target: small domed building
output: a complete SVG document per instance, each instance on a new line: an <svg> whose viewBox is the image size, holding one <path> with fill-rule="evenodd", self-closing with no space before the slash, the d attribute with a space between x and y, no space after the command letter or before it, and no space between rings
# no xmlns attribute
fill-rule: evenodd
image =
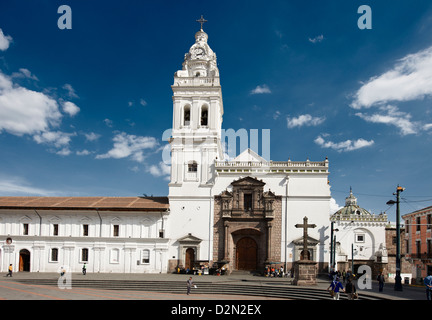
<svg viewBox="0 0 432 320"><path fill-rule="evenodd" d="M374 275L386 269L388 258L386 243L386 227L388 223L387 215L382 213L377 215L371 213L357 204L357 199L350 188L350 194L346 199L345 206L333 214L330 218L333 237L332 242L332 253L331 264L337 270L341 272L351 270L356 273L359 266L363 265L367 265L371 267Z"/></svg>

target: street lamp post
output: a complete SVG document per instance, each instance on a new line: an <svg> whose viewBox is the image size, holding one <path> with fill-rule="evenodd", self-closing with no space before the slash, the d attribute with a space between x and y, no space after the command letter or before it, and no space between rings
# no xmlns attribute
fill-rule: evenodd
<svg viewBox="0 0 432 320"><path fill-rule="evenodd" d="M400 193L404 191L406 189L398 185L396 191L396 201L391 200L386 203L388 204L392 204L396 203L396 273L394 289L396 291L402 291L401 272L401 260L400 237Z"/></svg>

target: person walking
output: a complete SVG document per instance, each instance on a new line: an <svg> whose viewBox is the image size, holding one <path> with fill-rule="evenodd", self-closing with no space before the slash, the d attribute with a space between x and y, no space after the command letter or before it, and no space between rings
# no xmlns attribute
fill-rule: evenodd
<svg viewBox="0 0 432 320"><path fill-rule="evenodd" d="M379 292L383 292L384 282L385 284L385 278L381 270L378 276L377 275L377 280L379 283Z"/></svg>
<svg viewBox="0 0 432 320"><path fill-rule="evenodd" d="M337 276L327 289L331 293L334 300L339 300L341 289L344 293L345 291L342 284L340 282L338 277Z"/></svg>
<svg viewBox="0 0 432 320"><path fill-rule="evenodd" d="M192 277L190 277L187 281L187 295L189 295L191 291L191 288L193 285Z"/></svg>
<svg viewBox="0 0 432 320"><path fill-rule="evenodd" d="M83 275L86 275L86 265L85 262L82 268L82 271Z"/></svg>
<svg viewBox="0 0 432 320"><path fill-rule="evenodd" d="M429 272L427 277L424 278L424 283L426 287L426 294L427 300L432 300L432 273Z"/></svg>
<svg viewBox="0 0 432 320"><path fill-rule="evenodd" d="M8 276L12 277L13 268L11 263L8 268L8 272L6 276Z"/></svg>

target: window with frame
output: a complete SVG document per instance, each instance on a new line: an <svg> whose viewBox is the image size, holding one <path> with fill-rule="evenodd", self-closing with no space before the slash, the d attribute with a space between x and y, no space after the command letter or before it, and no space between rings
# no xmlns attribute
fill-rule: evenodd
<svg viewBox="0 0 432 320"><path fill-rule="evenodd" d="M56 248L52 248L51 251L51 261L53 262L57 262L58 260L58 249Z"/></svg>
<svg viewBox="0 0 432 320"><path fill-rule="evenodd" d="M89 234L89 226L88 224L84 224L83 227L83 236L88 236Z"/></svg>
<svg viewBox="0 0 432 320"><path fill-rule="evenodd" d="M57 224L53 224L53 234L54 236L58 236L59 232L59 225Z"/></svg>
<svg viewBox="0 0 432 320"><path fill-rule="evenodd" d="M114 237L118 237L119 235L119 225L113 225L113 235Z"/></svg>
<svg viewBox="0 0 432 320"><path fill-rule="evenodd" d="M120 252L118 248L117 250L115 247L115 249L111 249L110 254L110 262L113 263L119 263Z"/></svg>
<svg viewBox="0 0 432 320"><path fill-rule="evenodd" d="M81 252L81 261L84 262L88 262L88 258L89 250L87 248L83 248Z"/></svg>
<svg viewBox="0 0 432 320"><path fill-rule="evenodd" d="M362 243L366 242L365 241L365 235L363 234L356 234L355 237L355 242Z"/></svg>
<svg viewBox="0 0 432 320"><path fill-rule="evenodd" d="M184 109L184 126L189 126L190 124L191 115L190 106L185 106Z"/></svg>
<svg viewBox="0 0 432 320"><path fill-rule="evenodd" d="M23 223L23 235L28 235L29 233L29 224L27 223Z"/></svg>
<svg viewBox="0 0 432 320"><path fill-rule="evenodd" d="M416 252L417 258L421 258L421 241L419 240L417 241L416 242Z"/></svg>
<svg viewBox="0 0 432 320"><path fill-rule="evenodd" d="M252 194L250 193L244 193L244 210L247 211L251 211L252 209Z"/></svg>
<svg viewBox="0 0 432 320"><path fill-rule="evenodd" d="M143 264L147 264L150 263L150 250L146 249L145 249L143 250L142 251L142 258L141 260Z"/></svg>
<svg viewBox="0 0 432 320"><path fill-rule="evenodd" d="M188 166L188 172L191 172L196 173L197 171L197 166L198 166L196 162L191 162L193 163L189 163Z"/></svg>
<svg viewBox="0 0 432 320"><path fill-rule="evenodd" d="M208 108L205 106L203 106L201 112L201 126L208 126Z"/></svg>
<svg viewBox="0 0 432 320"><path fill-rule="evenodd" d="M421 219L420 217L416 217L416 231L420 231L421 229Z"/></svg>
<svg viewBox="0 0 432 320"><path fill-rule="evenodd" d="M432 229L432 214L428 214L427 217L427 228L428 230Z"/></svg>

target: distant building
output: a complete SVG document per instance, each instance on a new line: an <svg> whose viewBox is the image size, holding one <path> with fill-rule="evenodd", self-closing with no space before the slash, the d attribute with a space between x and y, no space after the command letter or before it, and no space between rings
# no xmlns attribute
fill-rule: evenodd
<svg viewBox="0 0 432 320"><path fill-rule="evenodd" d="M405 246L407 247L407 253L406 258L411 264L411 268L412 278L418 281L427 276L428 273L432 272L432 206L431 206L407 214L402 216L405 222L406 232L403 238Z"/></svg>
<svg viewBox="0 0 432 320"><path fill-rule="evenodd" d="M346 199L345 206L332 215L330 219L333 227L334 235L333 243L334 257L334 264L337 271L350 270L354 267L353 272L357 272L359 266L364 265L370 266L375 274L386 269L388 261L388 251L386 245L386 227L388 223L386 214L375 215L360 207L357 203L357 199L350 189L350 194Z"/></svg>
<svg viewBox="0 0 432 320"><path fill-rule="evenodd" d="M388 278L388 282L393 282L396 275L396 244L397 236L396 227L389 224L385 229L386 233L386 244L388 257L388 261L386 269L384 273ZM407 251L406 241L402 240L405 238L405 228L401 226L400 231L400 251L401 256L400 260L401 264L401 273L402 283L408 281L411 283L412 274L411 276L411 265L406 255Z"/></svg>

